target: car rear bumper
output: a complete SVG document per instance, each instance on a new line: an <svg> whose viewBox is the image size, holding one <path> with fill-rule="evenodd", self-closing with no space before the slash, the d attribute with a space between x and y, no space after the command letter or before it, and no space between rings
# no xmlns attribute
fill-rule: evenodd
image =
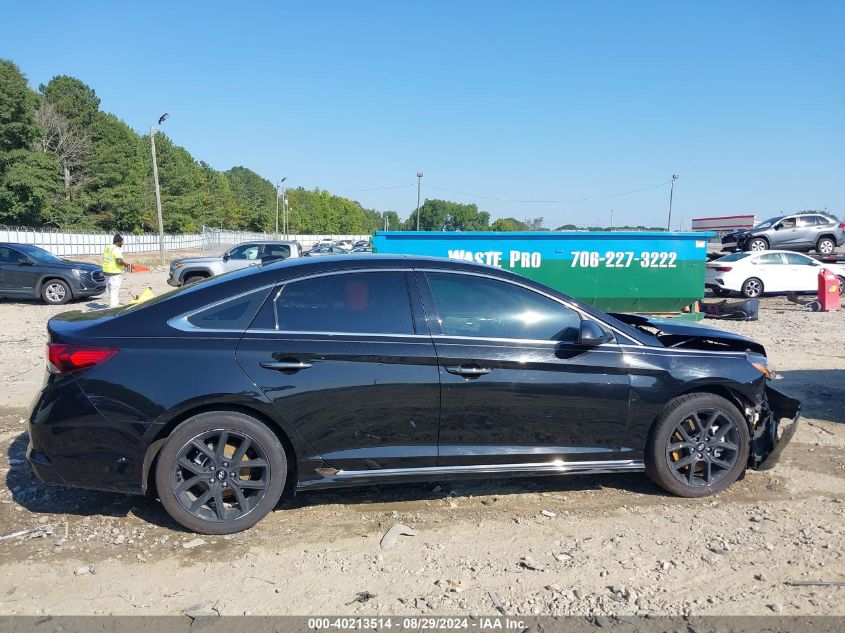
<svg viewBox="0 0 845 633"><path fill-rule="evenodd" d="M73 377L50 377L35 402L30 415L27 459L36 476L44 482L78 487L129 493L142 493L143 450L139 450L140 444L130 428L122 428L106 419L91 402Z"/></svg>

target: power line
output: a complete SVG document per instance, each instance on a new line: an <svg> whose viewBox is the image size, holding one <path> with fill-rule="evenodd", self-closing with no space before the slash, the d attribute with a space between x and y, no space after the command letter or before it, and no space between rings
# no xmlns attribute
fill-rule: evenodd
<svg viewBox="0 0 845 633"><path fill-rule="evenodd" d="M668 180L659 184L627 191L615 193L581 198L565 199L551 199L547 200L533 199L508 199L469 193L423 183L422 186L433 190L442 191L466 197L484 200L501 202L525 204L545 204L568 203L575 203L606 199L625 196L652 190L664 187L670 184ZM358 192L365 192L389 190L412 187L418 183L408 183L408 184L362 189L357 189Z"/></svg>
<svg viewBox="0 0 845 633"><path fill-rule="evenodd" d="M448 192L468 197L494 201L516 203L574 203L605 199L619 197L656 189L664 187L670 183L670 181L666 181L656 185L623 192L610 194L573 199L543 200L531 200L505 199L474 194L433 186L429 184L424 184L425 187Z"/></svg>
<svg viewBox="0 0 845 633"><path fill-rule="evenodd" d="M355 191L362 192L377 191L397 189L411 187L416 186L417 183L408 183L410 184L396 185L395 186L379 187L362 189L358 189Z"/></svg>

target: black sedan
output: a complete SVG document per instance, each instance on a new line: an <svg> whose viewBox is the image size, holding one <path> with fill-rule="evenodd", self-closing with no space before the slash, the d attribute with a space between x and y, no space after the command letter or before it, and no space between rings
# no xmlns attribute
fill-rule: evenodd
<svg viewBox="0 0 845 633"><path fill-rule="evenodd" d="M128 308L56 316L49 321L48 378L30 416L28 459L38 476L47 482L131 493L155 493L175 520L195 532L226 534L249 528L267 514L284 495L325 487L455 478L646 471L660 486L675 494L699 498L725 489L747 469L771 465L797 425L799 404L769 387L766 354L759 344L736 335L687 323L628 315L608 315L514 273L473 264L442 259L378 255L294 259L221 275ZM778 431L782 418L793 422Z"/></svg>
<svg viewBox="0 0 845 633"><path fill-rule="evenodd" d="M47 304L64 304L72 299L86 298L102 294L106 287L106 280L101 268L94 264L64 260L49 252L33 245L13 243L0 243L0 297L11 298L40 298Z"/></svg>

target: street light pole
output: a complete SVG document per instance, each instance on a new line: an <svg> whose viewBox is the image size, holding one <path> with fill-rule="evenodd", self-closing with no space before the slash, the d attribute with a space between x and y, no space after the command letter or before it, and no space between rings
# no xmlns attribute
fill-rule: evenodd
<svg viewBox="0 0 845 633"><path fill-rule="evenodd" d="M416 230L419 231L420 229L420 196L421 178L423 177L423 173L418 171L416 175L418 179L418 193L417 197L416 220L417 218L416 226Z"/></svg>
<svg viewBox="0 0 845 633"><path fill-rule="evenodd" d="M160 264L163 267L165 263L164 246L164 238L163 219L157 161L155 142L155 135L158 129L154 124L150 128L151 150L153 166L153 170L157 211L157 215L159 238ZM159 125L170 116L166 112L158 120Z"/></svg>
<svg viewBox="0 0 845 633"><path fill-rule="evenodd" d="M669 212L667 224L667 232L671 230L671 217L672 213L673 193L675 181L680 177L676 174L673 174L671 180L670 196L669 205Z"/></svg>
<svg viewBox="0 0 845 633"><path fill-rule="evenodd" d="M275 236L277 240L279 236L279 201L281 184L285 181L287 177L283 177L277 184L276 187L276 199L275 222Z"/></svg>
<svg viewBox="0 0 845 633"><path fill-rule="evenodd" d="M283 208L283 221L285 240L289 239L289 200L286 193L286 187L283 190L282 202Z"/></svg>

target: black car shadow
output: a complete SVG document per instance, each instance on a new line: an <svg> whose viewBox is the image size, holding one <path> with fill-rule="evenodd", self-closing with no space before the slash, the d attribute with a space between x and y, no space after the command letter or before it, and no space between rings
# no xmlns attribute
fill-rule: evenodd
<svg viewBox="0 0 845 633"><path fill-rule="evenodd" d="M845 425L845 407L842 406L843 390L845 386L845 369L819 369L817 370L791 370L778 372L783 379L773 382L773 387L801 401L802 405L801 416Z"/></svg>
<svg viewBox="0 0 845 633"><path fill-rule="evenodd" d="M588 490L595 491L613 489L649 496L666 496L665 492L654 484L642 472L616 475L568 475L527 478L466 479L374 485L340 489L307 491L297 494L294 498L280 501L276 509L280 510L331 504L360 505L442 500L455 496L474 497L517 495L534 493L563 494ZM144 521L172 531L188 533L186 529L171 519L154 496L131 495L44 484L34 474L25 459L28 435L22 432L11 444L8 451L10 469L6 476L6 485L12 493L14 501L33 514L66 514L75 516L136 517Z"/></svg>
<svg viewBox="0 0 845 633"><path fill-rule="evenodd" d="M361 505L443 500L454 497L502 497L510 495L535 494L561 494L589 491L616 490L653 497L664 497L668 494L651 481L644 473L626 473L622 474L590 475L584 474L511 478L434 480L423 482L385 484L337 489L314 490L300 493L292 500L282 503L279 507L293 508L326 504Z"/></svg>
<svg viewBox="0 0 845 633"><path fill-rule="evenodd" d="M29 439L27 433L22 433L13 440L8 449L9 469L6 475L6 486L11 491L13 500L33 514L65 514L83 517L87 516L124 517L134 515L144 521L175 531L189 532L170 518L156 499L150 497L98 491L43 483L35 475L26 460L26 450Z"/></svg>

